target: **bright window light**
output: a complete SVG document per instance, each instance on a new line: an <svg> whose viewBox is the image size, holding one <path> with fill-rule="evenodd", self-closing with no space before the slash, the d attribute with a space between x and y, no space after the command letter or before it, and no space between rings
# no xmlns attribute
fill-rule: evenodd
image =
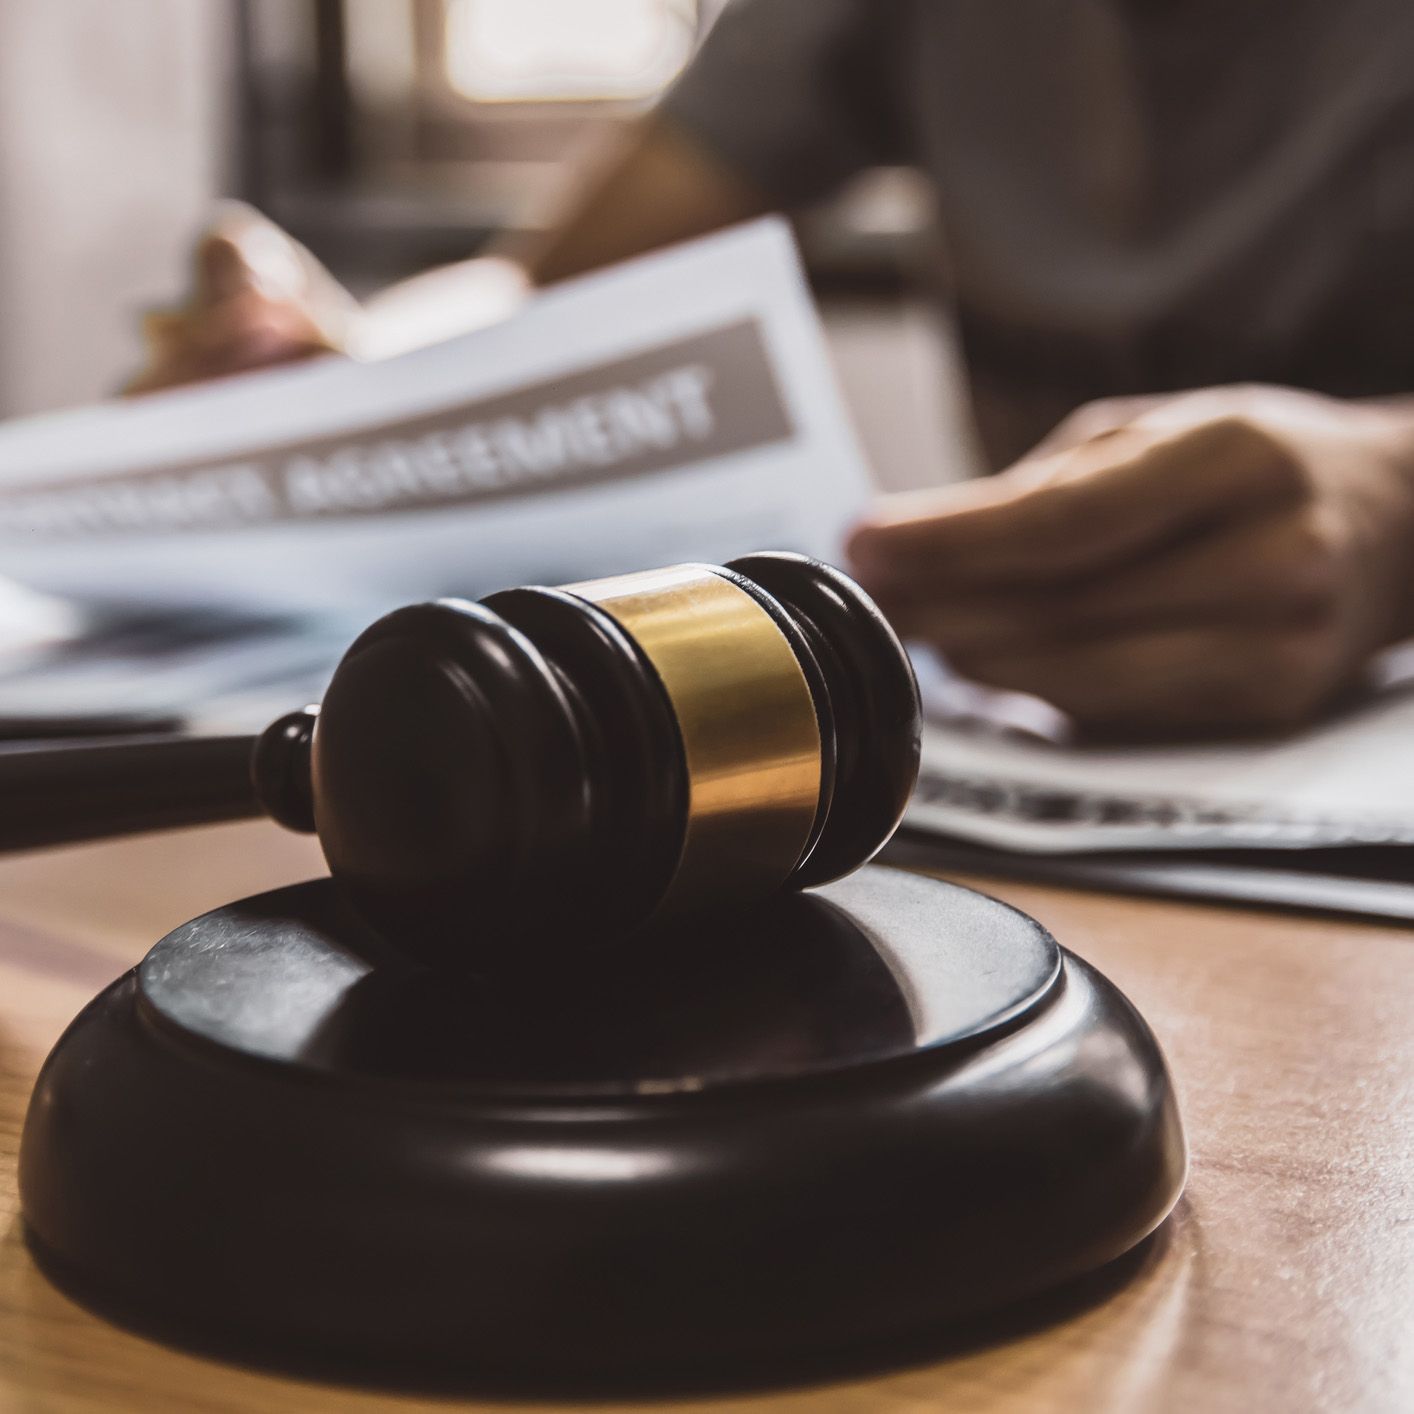
<svg viewBox="0 0 1414 1414"><path fill-rule="evenodd" d="M693 45L697 5L690 0L449 0L446 11L446 63L448 80L462 95L479 102L553 101L649 98L665 87L686 63Z"/></svg>

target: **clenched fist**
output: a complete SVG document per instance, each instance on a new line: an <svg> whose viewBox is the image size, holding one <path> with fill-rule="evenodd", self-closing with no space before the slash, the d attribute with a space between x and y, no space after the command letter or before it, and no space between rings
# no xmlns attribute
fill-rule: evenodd
<svg viewBox="0 0 1414 1414"><path fill-rule="evenodd" d="M1279 387L1228 388L1083 408L1022 462L993 479L885 500L851 538L854 569L904 635L933 643L960 671L986 684L1040 695L1095 733L1152 736L1287 730L1313 716L1358 682L1373 652L1414 632L1414 410L1347 403Z"/></svg>

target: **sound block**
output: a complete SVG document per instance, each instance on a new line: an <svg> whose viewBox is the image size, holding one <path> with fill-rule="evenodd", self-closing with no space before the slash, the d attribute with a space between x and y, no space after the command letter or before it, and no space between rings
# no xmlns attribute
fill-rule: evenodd
<svg viewBox="0 0 1414 1414"><path fill-rule="evenodd" d="M1114 987L1020 912L959 886L870 867L837 884L751 912L677 925L567 976L558 965L511 980L448 979L386 960L327 880L300 885L224 907L179 927L75 1019L41 1072L22 1138L21 1193L28 1238L45 1269L83 1300L170 1337L278 1363L315 1361L344 1372L393 1367L535 1381L760 1368L919 1335L1076 1277L1116 1258L1156 1228L1178 1198L1186 1167L1185 1144L1163 1058L1144 1021Z"/></svg>

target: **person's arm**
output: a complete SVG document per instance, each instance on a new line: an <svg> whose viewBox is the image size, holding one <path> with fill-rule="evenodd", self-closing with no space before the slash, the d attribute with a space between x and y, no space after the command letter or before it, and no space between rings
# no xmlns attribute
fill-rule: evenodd
<svg viewBox="0 0 1414 1414"><path fill-rule="evenodd" d="M699 141L666 114L652 113L618 133L604 157L580 174L546 231L506 243L500 252L523 266L534 286L546 285L758 216L772 209L772 200L733 165Z"/></svg>
<svg viewBox="0 0 1414 1414"><path fill-rule="evenodd" d="M137 394L335 352L376 359L481 326L511 313L530 289L760 214L770 205L746 180L659 114L654 113L618 132L568 194L561 211L542 234L505 243L490 255L442 267L386 288L360 308L310 253L257 211L238 203L226 203L196 245L192 291L183 307L149 316L144 329L150 361L124 391Z"/></svg>
<svg viewBox="0 0 1414 1414"><path fill-rule="evenodd" d="M982 682L1044 696L1096 733L1151 736L1289 729L1309 719L1359 683L1373 652L1414 633L1414 404L1366 405L1279 388L1237 387L1081 410L1036 452L997 478L881 503L852 539L853 565L904 634L936 644L960 670Z"/></svg>
<svg viewBox="0 0 1414 1414"><path fill-rule="evenodd" d="M904 156L890 58L901 34L890 0L732 0L689 67L655 110L618 129L573 184L543 233L502 243L491 255L424 273L378 294L356 313L314 257L250 208L230 207L198 246L198 272L216 264L224 272L216 288L200 275L185 308L149 320L150 363L128 391L145 391L336 350L374 359L486 324L511 312L531 289L777 209L789 209L823 195L870 162Z"/></svg>
<svg viewBox="0 0 1414 1414"><path fill-rule="evenodd" d="M598 157L576 174L545 231L501 242L494 253L521 266L532 285L543 286L779 209L795 209L825 195L872 162L901 160L908 153L897 102L902 80L895 68L906 35L893 0L731 0L687 69L652 111L614 130Z"/></svg>
<svg viewBox="0 0 1414 1414"><path fill-rule="evenodd" d="M382 357L482 326L510 314L531 290L765 213L771 204L752 183L664 115L654 113L615 131L592 162L577 177L546 229L500 241L487 255L430 270L382 290L365 303L350 351L367 358Z"/></svg>

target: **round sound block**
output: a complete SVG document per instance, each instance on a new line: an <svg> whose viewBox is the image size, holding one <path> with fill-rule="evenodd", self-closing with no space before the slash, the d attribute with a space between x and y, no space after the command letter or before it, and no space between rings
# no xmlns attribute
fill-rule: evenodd
<svg viewBox="0 0 1414 1414"><path fill-rule="evenodd" d="M1121 1255L1159 1225L1181 1191L1186 1151L1165 1065L1147 1025L1112 985L1015 909L957 886L872 867L816 893L662 932L575 974L451 980L386 960L326 880L277 891L214 911L175 930L78 1017L50 1055L35 1091L22 1144L21 1195L30 1243L47 1270L82 1298L173 1336L262 1358L545 1379L758 1367L922 1334L1089 1271Z"/></svg>

